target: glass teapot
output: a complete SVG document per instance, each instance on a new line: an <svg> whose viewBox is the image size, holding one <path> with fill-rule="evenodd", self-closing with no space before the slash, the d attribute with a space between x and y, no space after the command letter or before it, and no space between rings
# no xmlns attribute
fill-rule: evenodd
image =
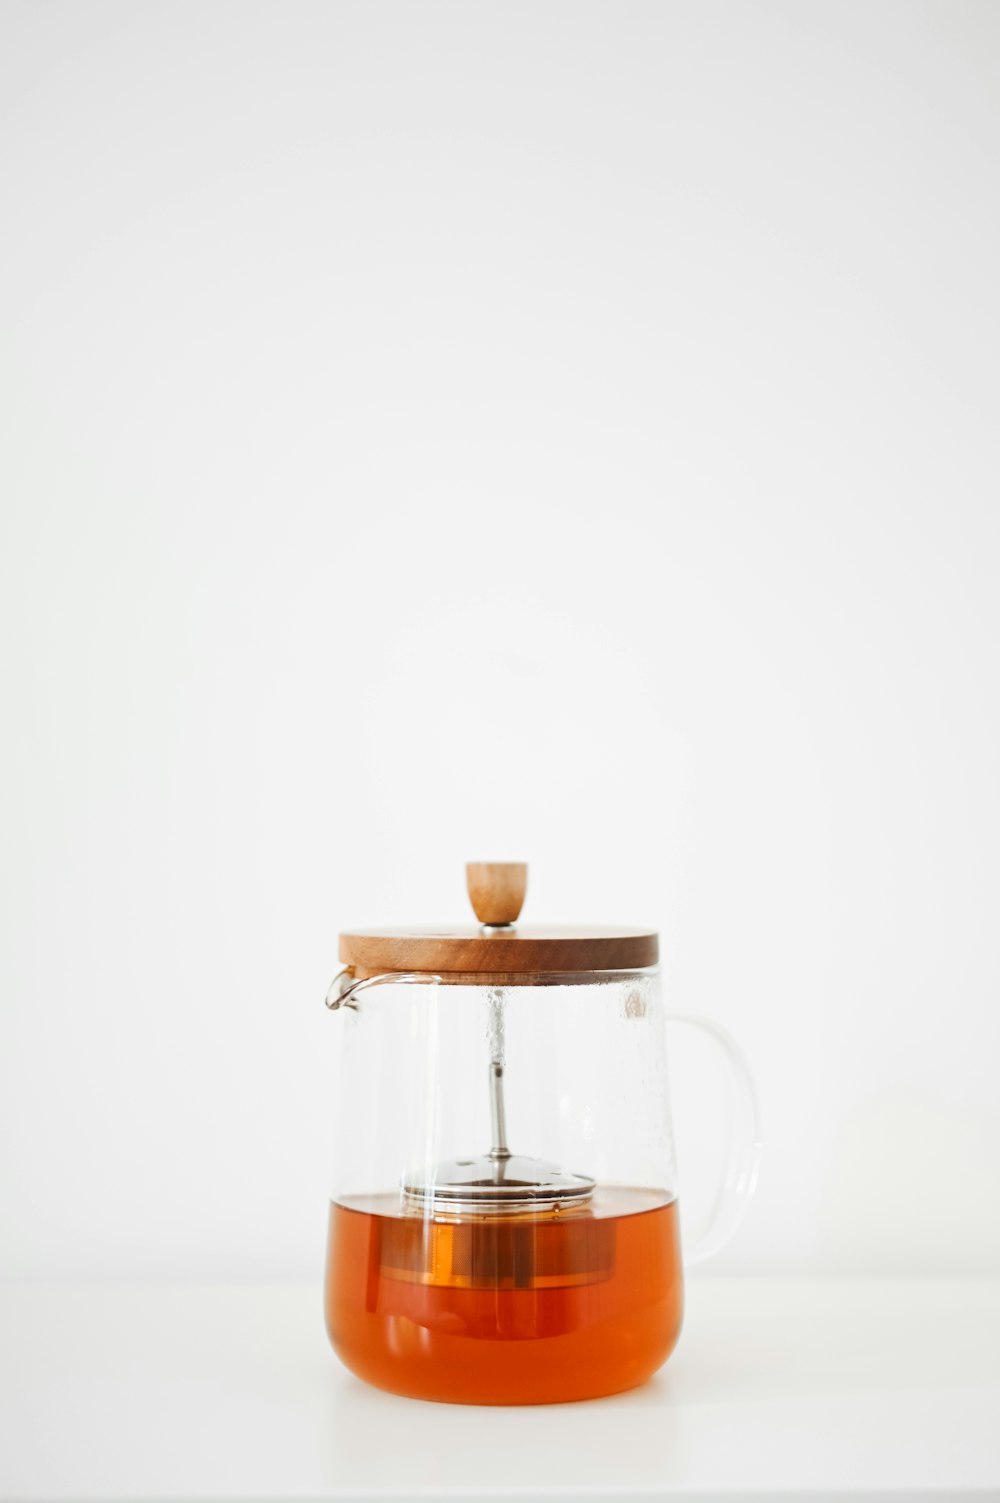
<svg viewBox="0 0 1000 1503"><path fill-rule="evenodd" d="M326 1327L336 1354L358 1377L393 1393L443 1401L489 1404L545 1403L597 1397L637 1386L659 1369L677 1342L682 1319L683 1279L667 1075L666 1022L657 969L658 935L649 929L521 927L528 869L519 862L469 864L466 883L479 925L438 931L368 930L340 935L342 970L330 988L326 1005L340 1013L334 1180L331 1200L325 1290ZM688 1262L718 1250L733 1232L755 1187L760 1149L758 1112L750 1072L728 1033L704 1018L676 1018L707 1029L723 1049L733 1106L724 1182L710 1227Z"/></svg>

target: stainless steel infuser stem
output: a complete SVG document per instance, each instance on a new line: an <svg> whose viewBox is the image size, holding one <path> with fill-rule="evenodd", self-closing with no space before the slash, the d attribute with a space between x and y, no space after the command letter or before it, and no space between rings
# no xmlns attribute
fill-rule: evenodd
<svg viewBox="0 0 1000 1503"><path fill-rule="evenodd" d="M504 1066L497 1058L490 1062L490 1096L492 1131L492 1146L489 1155L491 1160L501 1161L509 1159L511 1155L507 1143L503 1083Z"/></svg>
<svg viewBox="0 0 1000 1503"><path fill-rule="evenodd" d="M492 1177L495 1184L503 1184L507 1163L512 1155L508 1147L503 1086L505 1058L504 1013L504 996L500 988L490 992L490 1049L489 1082L492 1135L492 1144L488 1157L492 1165Z"/></svg>

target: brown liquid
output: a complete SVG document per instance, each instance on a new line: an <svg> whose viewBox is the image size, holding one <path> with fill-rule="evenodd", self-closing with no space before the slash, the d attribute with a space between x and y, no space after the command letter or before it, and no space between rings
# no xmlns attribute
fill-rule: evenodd
<svg viewBox="0 0 1000 1503"><path fill-rule="evenodd" d="M648 1190L606 1189L597 1192L587 1210L432 1221L399 1214L398 1196L374 1196L331 1206L326 1283L326 1323L335 1352L356 1375L382 1389L419 1398L482 1404L529 1404L597 1397L637 1386L658 1369L675 1345L682 1318L682 1276L676 1204Z"/></svg>

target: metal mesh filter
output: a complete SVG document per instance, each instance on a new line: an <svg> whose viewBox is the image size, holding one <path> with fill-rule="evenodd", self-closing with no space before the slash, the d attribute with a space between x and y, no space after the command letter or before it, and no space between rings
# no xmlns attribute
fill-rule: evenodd
<svg viewBox="0 0 1000 1503"><path fill-rule="evenodd" d="M543 1160L517 1155L498 1156L483 1155L476 1158L453 1160L436 1165L429 1180L407 1177L403 1186L406 1198L422 1208L432 1205L448 1212L540 1209L545 1206L581 1205L590 1199L595 1187L594 1179L567 1171Z"/></svg>

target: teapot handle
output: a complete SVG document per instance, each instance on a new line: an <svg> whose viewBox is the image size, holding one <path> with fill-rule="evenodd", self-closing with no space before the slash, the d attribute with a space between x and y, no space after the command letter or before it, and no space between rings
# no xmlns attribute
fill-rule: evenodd
<svg viewBox="0 0 1000 1503"><path fill-rule="evenodd" d="M715 1021L703 1015L667 1012L667 1021L694 1027L706 1032L719 1047L725 1060L729 1111L729 1129L724 1171L707 1228L690 1251L685 1248L685 1264L693 1265L713 1256L729 1242L741 1223L757 1185L762 1148L761 1118L754 1082L745 1056L730 1033Z"/></svg>

